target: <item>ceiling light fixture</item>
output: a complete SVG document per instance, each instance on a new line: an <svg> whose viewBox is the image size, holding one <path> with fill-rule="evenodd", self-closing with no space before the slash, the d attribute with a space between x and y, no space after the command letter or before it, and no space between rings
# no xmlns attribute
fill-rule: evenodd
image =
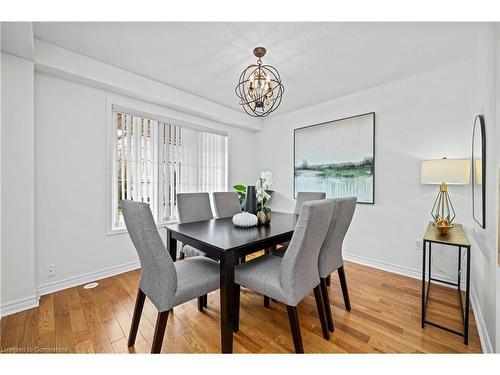
<svg viewBox="0 0 500 375"><path fill-rule="evenodd" d="M248 115L255 117L265 117L277 109L281 102L284 90L280 75L276 68L270 65L263 65L261 59L266 53L265 47L257 47L253 50L253 54L258 58L257 63L249 66L241 73L238 84L235 89L236 94L240 99L240 104Z"/></svg>

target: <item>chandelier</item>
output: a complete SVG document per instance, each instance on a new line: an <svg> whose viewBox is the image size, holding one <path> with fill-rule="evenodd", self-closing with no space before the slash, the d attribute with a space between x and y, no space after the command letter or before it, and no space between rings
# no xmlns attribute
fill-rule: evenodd
<svg viewBox="0 0 500 375"><path fill-rule="evenodd" d="M238 84L235 89L236 94L240 100L240 104L248 115L255 117L265 117L277 109L281 102L284 89L279 72L272 65L263 65L261 59L266 53L265 47L257 47L253 50L253 54L258 58L257 63L249 66L241 73Z"/></svg>

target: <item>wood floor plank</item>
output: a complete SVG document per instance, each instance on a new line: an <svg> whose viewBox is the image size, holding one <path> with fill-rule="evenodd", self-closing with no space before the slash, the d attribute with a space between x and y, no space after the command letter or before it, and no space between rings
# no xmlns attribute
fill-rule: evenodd
<svg viewBox="0 0 500 375"><path fill-rule="evenodd" d="M22 326L22 330L19 343L19 347L24 349L33 348L36 346L38 338L38 309L33 308L27 311L28 314L24 320L24 322L21 322Z"/></svg>
<svg viewBox="0 0 500 375"><path fill-rule="evenodd" d="M95 352L98 353L112 353L113 350L97 308L93 300L92 300L89 290L79 289L79 294L82 307L86 323L88 327L89 336Z"/></svg>
<svg viewBox="0 0 500 375"><path fill-rule="evenodd" d="M111 296L107 294L102 286L97 286L99 287L94 288L90 294L94 301L98 309L101 321L106 331L108 338L111 343L125 337L125 335L116 318L113 311L112 304L114 302L116 303Z"/></svg>
<svg viewBox="0 0 500 375"><path fill-rule="evenodd" d="M314 298L311 292L297 307L305 353L476 353L482 351L473 314L471 309L469 345L464 345L461 337L428 325L423 330L420 325L421 284L418 280L353 263L346 262L345 267L352 307L351 311L346 312L337 273L333 274L329 293L335 329L329 341L323 339ZM135 344L132 348L127 348L127 340L135 303L140 272L136 270L102 280L96 289L85 290L80 286L43 296L39 307L1 318L1 345L3 350L26 351L31 348L44 352L105 353L150 353L157 313L151 301L146 300ZM289 353L294 351L285 305L272 302L269 308L264 308L262 296L249 290L241 288L240 329L234 336L234 353ZM174 308L169 316L162 348L162 353L220 353L220 318L219 291L209 294L209 307L200 313L194 300ZM429 317L458 329L462 328L457 290L433 284L429 301Z"/></svg>
<svg viewBox="0 0 500 375"><path fill-rule="evenodd" d="M49 294L41 297L40 301L39 312L39 325L38 329L40 334L50 333L55 330L54 307L54 294Z"/></svg>

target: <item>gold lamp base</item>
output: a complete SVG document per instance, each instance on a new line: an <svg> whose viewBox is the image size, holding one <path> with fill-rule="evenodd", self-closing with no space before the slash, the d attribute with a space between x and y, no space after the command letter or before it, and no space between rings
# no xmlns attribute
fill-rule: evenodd
<svg viewBox="0 0 500 375"><path fill-rule="evenodd" d="M435 222L436 227L441 234L446 234L453 227L452 223L456 215L449 195L446 183L441 183L439 191L432 209L431 214Z"/></svg>
<svg viewBox="0 0 500 375"><path fill-rule="evenodd" d="M441 220L437 222L435 222L435 226L440 235L445 235L450 231L453 226L454 225L450 223L445 220Z"/></svg>

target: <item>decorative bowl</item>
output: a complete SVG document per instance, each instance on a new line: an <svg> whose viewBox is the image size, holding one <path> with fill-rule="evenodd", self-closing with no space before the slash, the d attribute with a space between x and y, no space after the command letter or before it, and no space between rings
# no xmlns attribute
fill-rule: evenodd
<svg viewBox="0 0 500 375"><path fill-rule="evenodd" d="M258 219L256 215L247 212L243 212L233 216L232 221L235 226L242 227L244 228L256 226L258 222Z"/></svg>
<svg viewBox="0 0 500 375"><path fill-rule="evenodd" d="M440 235L444 235L448 233L453 226L454 225L445 220L440 220L435 223L435 226Z"/></svg>

